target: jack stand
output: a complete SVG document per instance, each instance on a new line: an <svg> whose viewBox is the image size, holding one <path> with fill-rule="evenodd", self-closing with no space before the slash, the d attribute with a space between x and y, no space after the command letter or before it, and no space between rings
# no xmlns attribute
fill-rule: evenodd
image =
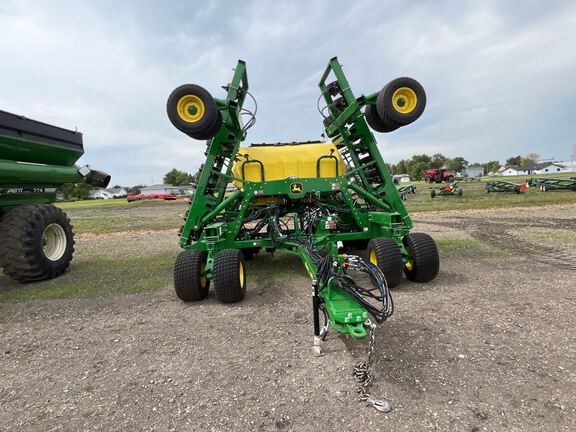
<svg viewBox="0 0 576 432"><path fill-rule="evenodd" d="M319 336L314 336L313 351L314 356L316 357L320 357L324 355L324 353L321 345L322 341L321 337Z"/></svg>
<svg viewBox="0 0 576 432"><path fill-rule="evenodd" d="M320 300L318 294L318 281L315 277L312 281L313 293L313 310L314 332L314 337L313 350L314 356L318 357L324 355L321 345L322 339L320 331L319 310L320 304Z"/></svg>

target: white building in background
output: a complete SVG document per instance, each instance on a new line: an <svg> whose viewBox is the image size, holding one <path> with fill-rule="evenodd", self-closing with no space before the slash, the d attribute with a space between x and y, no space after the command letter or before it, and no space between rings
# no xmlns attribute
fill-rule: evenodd
<svg viewBox="0 0 576 432"><path fill-rule="evenodd" d="M565 172L567 171L567 167L564 165L559 163L553 162L555 163L544 163L540 165L543 165L533 172L535 174L550 174L554 173Z"/></svg>
<svg viewBox="0 0 576 432"><path fill-rule="evenodd" d="M408 183L410 182L410 178L408 174L397 174L392 176L395 183Z"/></svg>
<svg viewBox="0 0 576 432"><path fill-rule="evenodd" d="M99 189L94 189L90 191L90 198L95 199L112 199L118 197L126 196L127 192L125 188L112 188L108 189L98 188Z"/></svg>
<svg viewBox="0 0 576 432"><path fill-rule="evenodd" d="M195 189L195 185L186 185L176 186L160 184L155 185L147 186L140 188L140 194L163 194L186 195L190 195L194 193Z"/></svg>
<svg viewBox="0 0 576 432"><path fill-rule="evenodd" d="M505 166L498 170L500 175L507 176L512 176L527 175L531 174L529 170L525 168L517 166Z"/></svg>
<svg viewBox="0 0 576 432"><path fill-rule="evenodd" d="M180 194L180 190L185 187L160 184L155 185L147 186L141 188L140 193L148 195L149 194L176 194L176 195Z"/></svg>

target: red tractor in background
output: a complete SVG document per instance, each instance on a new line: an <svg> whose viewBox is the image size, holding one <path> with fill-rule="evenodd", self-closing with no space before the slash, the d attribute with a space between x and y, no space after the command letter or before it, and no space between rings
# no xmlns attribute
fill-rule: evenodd
<svg viewBox="0 0 576 432"><path fill-rule="evenodd" d="M425 182L430 183L439 183L446 182L450 183L454 180L455 174L451 171L445 168L440 168L438 169L429 169L423 171L425 178Z"/></svg>

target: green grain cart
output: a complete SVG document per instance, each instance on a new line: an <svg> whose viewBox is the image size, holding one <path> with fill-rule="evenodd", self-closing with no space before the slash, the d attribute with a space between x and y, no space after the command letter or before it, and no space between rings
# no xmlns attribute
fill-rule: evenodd
<svg viewBox="0 0 576 432"><path fill-rule="evenodd" d="M74 163L84 154L82 133L57 127L0 110L0 266L5 274L20 282L29 282L54 278L62 274L68 267L73 255L74 236L71 224L65 213L50 204L56 200L56 189L66 183L86 183L98 187L106 187L111 179L108 174L85 167L77 168Z"/></svg>

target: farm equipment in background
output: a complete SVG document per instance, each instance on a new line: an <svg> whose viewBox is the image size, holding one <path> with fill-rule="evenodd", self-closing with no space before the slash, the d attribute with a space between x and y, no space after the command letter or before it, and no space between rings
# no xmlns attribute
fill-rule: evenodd
<svg viewBox="0 0 576 432"><path fill-rule="evenodd" d="M128 202L141 201L157 199L160 200L171 201L181 199L186 199L190 198L186 195L182 195L170 194L163 193L165 194L136 194L128 195L126 198Z"/></svg>
<svg viewBox="0 0 576 432"><path fill-rule="evenodd" d="M456 182L452 182L449 184L436 189L435 188L431 189L431 198L434 198L438 196L454 196L461 197L463 194L463 190Z"/></svg>
<svg viewBox="0 0 576 432"><path fill-rule="evenodd" d="M0 264L5 274L20 282L28 282L53 278L62 274L68 267L73 256L74 236L71 224L65 213L50 204L56 200L56 189L66 183L87 183L96 187L107 187L110 181L108 174L87 167L77 168L74 164L84 154L82 133L60 128L0 110Z"/></svg>
<svg viewBox="0 0 576 432"><path fill-rule="evenodd" d="M396 188L402 200L406 201L407 199L408 194L415 194L416 192L416 186L415 186L411 184L407 184L409 185L396 186Z"/></svg>
<svg viewBox="0 0 576 432"><path fill-rule="evenodd" d="M536 178L532 177L532 178L528 180L527 184L531 186L538 186L542 192L557 190L569 190L576 191L576 176L569 179L551 178Z"/></svg>
<svg viewBox="0 0 576 432"><path fill-rule="evenodd" d="M485 193L502 192L511 192L519 194L523 191L527 189L528 186L524 183L520 184L516 183L501 181L491 181L486 184Z"/></svg>
<svg viewBox="0 0 576 432"><path fill-rule="evenodd" d="M439 269L439 256L434 240L425 233L409 233L413 225L379 151L374 137L368 126L377 131L391 132L418 119L424 110L426 97L420 84L411 78L398 78L387 84L380 92L358 97L353 94L339 62L333 57L318 84L326 106L320 111L324 119L325 134L332 141L257 145L239 148L255 120L256 109L252 112L244 107L246 97L250 96L245 62L239 60L231 83L224 87L227 94L224 99L213 98L207 90L195 84L182 85L173 91L167 100L167 113L172 125L195 140L207 140L206 158L180 234L180 245L184 250L177 259L174 270L174 283L177 296L184 301L197 301L205 298L212 283L217 300L225 303L236 302L244 299L247 282L245 262L264 249L269 252L280 250L299 256L312 280L315 353L321 355L321 343L329 328L354 338L368 336L366 329L373 329L370 318L381 324L393 313L393 306L389 288L399 285L404 274L412 281L427 282L435 278ZM342 247L366 244L369 260L338 252ZM361 287L357 280L358 275L367 276L369 287ZM237 189L231 193L226 191L228 183L233 183ZM244 125L241 118L246 115L248 120Z"/></svg>
<svg viewBox="0 0 576 432"><path fill-rule="evenodd" d="M440 183L445 182L449 183L455 180L455 173L445 168L440 168L438 169L429 169L423 171L424 177L425 182L430 183Z"/></svg>

